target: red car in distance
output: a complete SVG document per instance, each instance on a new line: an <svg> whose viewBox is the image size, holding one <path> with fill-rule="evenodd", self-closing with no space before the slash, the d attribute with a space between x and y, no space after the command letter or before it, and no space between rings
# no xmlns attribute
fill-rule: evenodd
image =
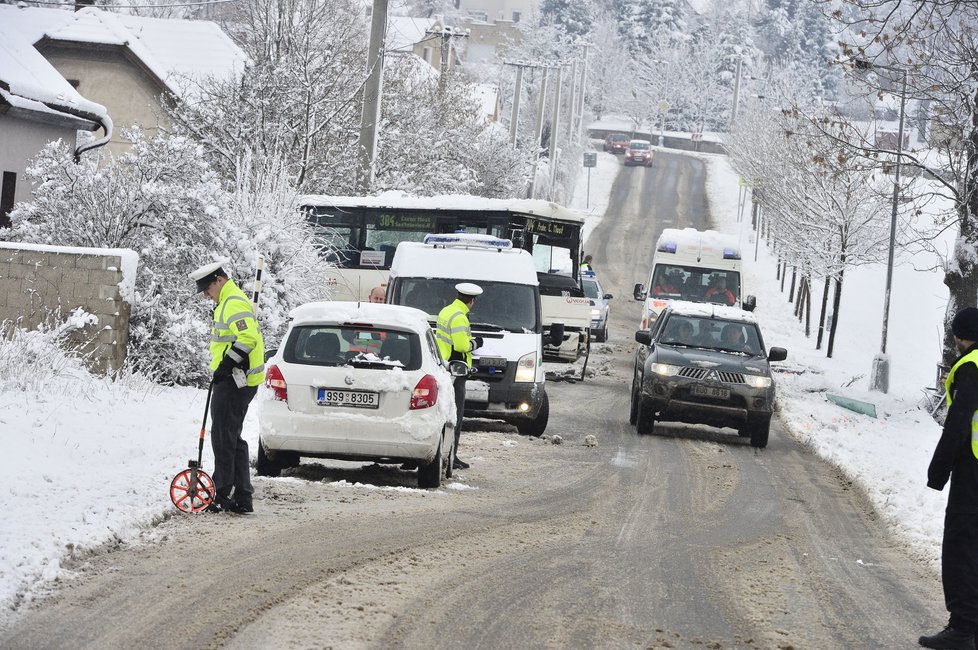
<svg viewBox="0 0 978 650"><path fill-rule="evenodd" d="M620 133L612 133L607 136L602 149L606 152L610 152L614 154L619 154L624 153L627 148L630 138L628 135Z"/></svg>

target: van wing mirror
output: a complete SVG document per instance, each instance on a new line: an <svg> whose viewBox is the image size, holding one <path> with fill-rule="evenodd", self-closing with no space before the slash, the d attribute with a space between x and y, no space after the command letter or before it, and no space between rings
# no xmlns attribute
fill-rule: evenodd
<svg viewBox="0 0 978 650"><path fill-rule="evenodd" d="M782 361L786 359L787 355L787 351L785 348L777 347L773 347L769 349L768 360L773 362L776 361Z"/></svg>
<svg viewBox="0 0 978 650"><path fill-rule="evenodd" d="M756 309L756 297L753 295L748 295L743 303L743 308L745 311L752 312Z"/></svg>
<svg viewBox="0 0 978 650"><path fill-rule="evenodd" d="M635 283L633 291L633 296L636 301L644 301L646 298L646 290L644 285L640 283Z"/></svg>
<svg viewBox="0 0 978 650"><path fill-rule="evenodd" d="M610 300L614 298L613 294L609 293L605 293L603 297L604 300Z"/></svg>
<svg viewBox="0 0 978 650"><path fill-rule="evenodd" d="M550 332L549 343L551 346L558 347L564 342L565 328L564 323L553 323L550 327Z"/></svg>
<svg viewBox="0 0 978 650"><path fill-rule="evenodd" d="M639 330L635 332L635 340L639 343L643 345L650 346L652 343L652 338L651 331L647 330Z"/></svg>

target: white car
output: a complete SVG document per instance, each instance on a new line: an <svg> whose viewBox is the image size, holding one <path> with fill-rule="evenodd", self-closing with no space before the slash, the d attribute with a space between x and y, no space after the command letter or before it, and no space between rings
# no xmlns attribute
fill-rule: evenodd
<svg viewBox="0 0 978 650"><path fill-rule="evenodd" d="M282 345L267 361L266 382L260 394L259 435L256 472L263 476L278 476L283 468L298 465L300 457L417 464L420 488L439 488L443 477L451 477L454 448L455 409L452 374L441 360L425 313L418 309L394 305L350 302L313 302L294 309Z"/></svg>

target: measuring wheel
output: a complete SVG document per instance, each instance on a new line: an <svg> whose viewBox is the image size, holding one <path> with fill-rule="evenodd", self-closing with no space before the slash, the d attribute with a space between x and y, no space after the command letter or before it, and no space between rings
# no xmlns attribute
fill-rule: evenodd
<svg viewBox="0 0 978 650"><path fill-rule="evenodd" d="M176 507L184 512L197 513L201 512L214 501L215 490L213 481L209 474L201 470L189 468L174 476L170 486L170 494L171 500ZM194 480L192 473L196 473L196 480Z"/></svg>

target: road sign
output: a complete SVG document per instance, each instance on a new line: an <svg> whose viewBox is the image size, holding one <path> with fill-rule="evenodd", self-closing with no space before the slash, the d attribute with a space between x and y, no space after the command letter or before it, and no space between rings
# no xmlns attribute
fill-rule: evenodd
<svg viewBox="0 0 978 650"><path fill-rule="evenodd" d="M583 155L583 167L588 168L596 167L596 162L597 154L593 152L585 152Z"/></svg>

